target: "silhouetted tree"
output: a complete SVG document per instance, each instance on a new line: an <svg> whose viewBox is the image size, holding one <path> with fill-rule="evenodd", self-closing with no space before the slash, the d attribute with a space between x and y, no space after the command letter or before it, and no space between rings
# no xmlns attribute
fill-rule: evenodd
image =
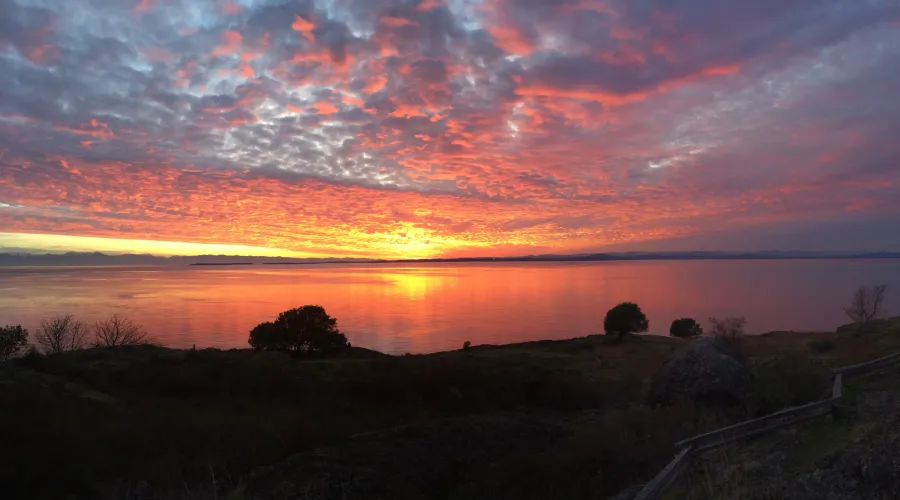
<svg viewBox="0 0 900 500"><path fill-rule="evenodd" d="M346 337L336 328L336 320L327 314L323 307L315 305L307 305L302 307L289 310L281 313L275 321L263 323L251 330L249 342L255 350L281 350L296 353L307 353L311 354L322 353L334 353L350 347Z"/></svg>
<svg viewBox="0 0 900 500"><path fill-rule="evenodd" d="M604 322L604 329L607 335L617 335L617 340L621 341L625 334L646 332L649 327L649 323L646 317L637 304L628 302L624 302L614 307L607 312Z"/></svg>
<svg viewBox="0 0 900 500"><path fill-rule="evenodd" d="M286 351L290 350L290 343L288 331L272 322L264 322L253 328L250 333L249 343L254 350L277 351Z"/></svg>
<svg viewBox="0 0 900 500"><path fill-rule="evenodd" d="M36 334L36 341L43 349L47 354L56 354L81 349L85 347L88 329L86 324L77 320L71 315L66 315L47 320L42 320L41 325Z"/></svg>
<svg viewBox="0 0 900 500"><path fill-rule="evenodd" d="M686 338L700 336L703 332L702 328L693 318L681 318L673 321L670 328L670 337Z"/></svg>
<svg viewBox="0 0 900 500"><path fill-rule="evenodd" d="M887 285L883 284L870 287L861 286L855 291L850 304L844 308L845 313L855 322L860 324L860 331L873 319L879 314L882 302L883 302Z"/></svg>
<svg viewBox="0 0 900 500"><path fill-rule="evenodd" d="M24 349L27 344L28 331L20 325L8 326L0 328L0 361L5 361L15 356Z"/></svg>
<svg viewBox="0 0 900 500"><path fill-rule="evenodd" d="M106 320L97 321L94 326L95 344L100 347L114 347L128 345L134 345L147 344L148 342L146 333L141 326L134 323L126 317L113 314Z"/></svg>

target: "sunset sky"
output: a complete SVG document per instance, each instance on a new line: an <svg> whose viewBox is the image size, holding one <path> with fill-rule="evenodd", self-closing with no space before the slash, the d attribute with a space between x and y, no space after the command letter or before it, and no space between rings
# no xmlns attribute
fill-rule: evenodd
<svg viewBox="0 0 900 500"><path fill-rule="evenodd" d="M0 0L0 251L92 250L165 254L213 253L351 257L458 257L629 250L900 250L900 0L43 0Z"/></svg>

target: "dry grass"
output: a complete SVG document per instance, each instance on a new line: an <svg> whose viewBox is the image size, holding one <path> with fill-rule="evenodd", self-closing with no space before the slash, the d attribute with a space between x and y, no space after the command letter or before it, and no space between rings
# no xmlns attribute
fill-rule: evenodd
<svg viewBox="0 0 900 500"><path fill-rule="evenodd" d="M147 495L163 498L221 498L256 467L277 463L292 454L322 446L341 447L351 435L453 417L465 419L508 413L540 417L561 428L562 436L549 445L535 445L528 452L490 458L497 467L474 471L451 484L431 484L432 498L593 498L648 479L673 456L673 442L748 415L719 416L687 406L650 409L643 405L644 391L660 366L688 341L666 337L632 336L619 343L603 335L564 341L533 342L508 346L473 346L464 351L393 357L354 348L339 359L298 361L285 354L211 350L178 351L149 346L127 346L117 349L94 349L51 356L30 356L15 362L15 377L0 369L0 440L7 449L20 451L0 455L0 481L8 498L136 498ZM744 353L766 383L758 387L772 407L813 398L825 369L872 358L900 348L900 332L868 336L784 333L744 338ZM454 463L455 457L431 453L421 458L437 470ZM807 343L815 338L834 341L834 349L811 353ZM400 477L394 482L399 491L408 486Z"/></svg>

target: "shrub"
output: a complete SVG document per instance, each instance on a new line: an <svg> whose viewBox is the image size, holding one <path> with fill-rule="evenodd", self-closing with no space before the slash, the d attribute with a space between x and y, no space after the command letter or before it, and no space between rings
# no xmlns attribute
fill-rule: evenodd
<svg viewBox="0 0 900 500"><path fill-rule="evenodd" d="M81 349L85 347L88 329L86 324L77 320L71 315L65 315L50 319L42 320L41 325L37 332L36 337L37 344L40 345L47 354L56 354Z"/></svg>
<svg viewBox="0 0 900 500"><path fill-rule="evenodd" d="M832 340L828 339L815 339L808 342L807 346L810 352L814 353L819 354L827 352L834 350L837 346L836 342Z"/></svg>
<svg viewBox="0 0 900 500"><path fill-rule="evenodd" d="M755 399L757 403L756 414L763 415L791 406L798 406L822 399L827 393L830 387L830 370L822 363L801 354L788 354L764 361L756 369L756 376L753 384Z"/></svg>
<svg viewBox="0 0 900 500"><path fill-rule="evenodd" d="M463 349L464 351L470 349L471 346L471 342L469 341L465 341L463 345Z"/></svg>
<svg viewBox="0 0 900 500"><path fill-rule="evenodd" d="M645 332L649 329L649 323L646 317L637 304L625 302L614 307L607 312L604 322L604 328L607 335L617 335L617 340L621 340L626 334Z"/></svg>
<svg viewBox="0 0 900 500"><path fill-rule="evenodd" d="M746 323L745 317L726 317L721 319L715 318L710 318L711 330L710 335L714 338L726 342L739 353L742 353L742 348L744 333L743 329Z"/></svg>
<svg viewBox="0 0 900 500"><path fill-rule="evenodd" d="M702 335L703 331L701 326L693 318L681 318L673 321L670 328L670 336L681 338L688 338Z"/></svg>
<svg viewBox="0 0 900 500"><path fill-rule="evenodd" d="M141 326L134 323L126 317L113 314L106 320L97 321L94 326L95 340L95 345L102 347L114 347L128 345L139 345L148 344L147 335Z"/></svg>
<svg viewBox="0 0 900 500"><path fill-rule="evenodd" d="M267 322L256 326L250 333L249 343L256 350L275 351L287 351L298 354L302 353L315 354L334 353L349 348L349 344L346 338L336 327L336 320L327 314L323 307L315 305L306 305L301 307L282 312L274 322Z"/></svg>
<svg viewBox="0 0 900 500"><path fill-rule="evenodd" d="M0 328L0 361L5 361L15 356L24 349L27 343L28 334L27 330L20 325L11 326L7 326Z"/></svg>

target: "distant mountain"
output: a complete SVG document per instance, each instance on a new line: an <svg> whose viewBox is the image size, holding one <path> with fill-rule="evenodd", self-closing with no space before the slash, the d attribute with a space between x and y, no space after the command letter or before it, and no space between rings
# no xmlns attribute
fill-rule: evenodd
<svg viewBox="0 0 900 500"><path fill-rule="evenodd" d="M162 257L145 254L108 255L99 252L87 253L72 252L59 254L0 253L0 266L139 266L158 265L181 266L198 265L209 266L244 265L302 265L332 263L372 263L479 262L567 262L661 260L735 260L744 259L753 260L778 259L900 259L900 252L879 252L837 253L802 251L720 252L697 251L693 252L633 252L599 253L565 255L553 254L505 257L447 258L407 260L316 258L305 259L214 255Z"/></svg>
<svg viewBox="0 0 900 500"><path fill-rule="evenodd" d="M805 251L771 251L749 252L723 252L695 251L693 252L630 252L598 253L565 255L551 254L511 257L467 258L427 259L417 260L382 260L370 262L545 262L633 261L638 260L745 260L788 259L869 259L900 258L900 252L878 252L836 253Z"/></svg>

